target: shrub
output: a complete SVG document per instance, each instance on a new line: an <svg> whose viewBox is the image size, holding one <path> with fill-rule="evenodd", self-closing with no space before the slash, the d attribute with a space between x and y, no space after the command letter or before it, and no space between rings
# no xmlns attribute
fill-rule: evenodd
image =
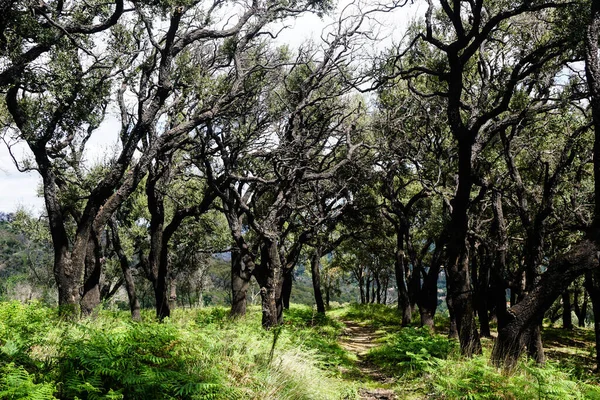
<svg viewBox="0 0 600 400"><path fill-rule="evenodd" d="M430 368L436 366L436 359L446 359L456 348L455 342L439 335L432 334L427 328L412 328L408 327L403 329L397 333L389 335L384 339L384 344L371 350L366 356L366 360L380 367L385 371L396 376L408 374L418 375Z"/></svg>

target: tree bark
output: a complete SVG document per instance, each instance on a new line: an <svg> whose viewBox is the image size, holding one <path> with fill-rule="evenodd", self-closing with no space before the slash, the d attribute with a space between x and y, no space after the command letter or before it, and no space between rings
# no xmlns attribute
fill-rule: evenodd
<svg viewBox="0 0 600 400"><path fill-rule="evenodd" d="M530 348L530 354L535 356L538 361L543 355L531 353L538 346L542 344L538 341L536 332L529 331L538 327L545 312L554 301L575 279L586 271L598 268L597 246L592 242L586 239L573 246L568 253L554 260L535 287L530 291L514 306L508 310L509 320L504 327L499 328L498 335L492 354L492 360L494 364L504 366L510 369L515 365L525 346L533 344Z"/></svg>
<svg viewBox="0 0 600 400"><path fill-rule="evenodd" d="M421 321L421 326L425 326L434 329L434 318L438 304L438 290L437 288L439 275L441 269L443 249L443 240L439 240L435 242L435 247L429 270L424 276L423 282L419 293L417 305L418 304Z"/></svg>
<svg viewBox="0 0 600 400"><path fill-rule="evenodd" d="M262 303L262 325L265 329L269 329L277 325L282 322L282 309L283 309L281 296L282 290L282 271L277 242L277 239L264 238L261 248L261 262L255 273L255 276L259 284Z"/></svg>
<svg viewBox="0 0 600 400"><path fill-rule="evenodd" d="M241 249L237 248L232 250L231 255L231 279L232 301L230 313L231 317L240 317L246 315L247 301L247 292L254 268L254 264L248 257L245 261Z"/></svg>
<svg viewBox="0 0 600 400"><path fill-rule="evenodd" d="M578 326L582 328L585 327L585 324L587 316L587 311L588 295L587 290L583 289L583 298L580 306L580 297L582 290L581 285L575 285L573 293L573 308L578 320Z"/></svg>
<svg viewBox="0 0 600 400"><path fill-rule="evenodd" d="M573 329L573 325L571 312L572 310L570 296L570 291L566 290L562 295L562 305L563 311L562 315L563 325L563 329L571 330Z"/></svg>
<svg viewBox="0 0 600 400"><path fill-rule="evenodd" d="M169 286L169 308L172 310L176 308L177 306L177 278L171 274L170 273Z"/></svg>
<svg viewBox="0 0 600 400"><path fill-rule="evenodd" d="M93 238L88 241L87 251L85 261L85 270L84 277L83 294L80 301L81 313L85 316L90 316L94 314L100 304L101 299L100 292L100 284L102 269L100 242L96 234L92 234Z"/></svg>
<svg viewBox="0 0 600 400"><path fill-rule="evenodd" d="M478 264L479 268L477 288L477 313L479 318L480 332L481 336L489 338L491 337L488 301L490 290L490 263L492 262L491 257L486 257L486 252L484 246L480 243L479 252L479 258L480 262Z"/></svg>
<svg viewBox="0 0 600 400"><path fill-rule="evenodd" d="M409 295L405 277L406 275L406 264L405 266L406 259L404 249L404 236L402 226L397 226L396 233L395 271L396 283L398 294L398 309L402 315L402 326L408 326L411 322L412 315Z"/></svg>
<svg viewBox="0 0 600 400"><path fill-rule="evenodd" d="M320 267L321 251L319 247L320 246L316 246L313 251L311 258L311 267L312 281L314 293L315 301L317 308L317 313L325 314L325 307L321 290Z"/></svg>
<svg viewBox="0 0 600 400"><path fill-rule="evenodd" d="M595 370L597 373L600 369L600 274L596 271L587 271L584 284L591 300L594 319L594 326L596 350L596 366Z"/></svg>
<svg viewBox="0 0 600 400"><path fill-rule="evenodd" d="M128 297L132 320L137 321L141 321L140 306L136 293L134 281L129 262L122 248L117 226L114 217L108 222L111 229L113 248L118 257L125 282L125 286Z"/></svg>
<svg viewBox="0 0 600 400"><path fill-rule="evenodd" d="M365 287L364 276L362 272L362 267L359 266L360 270L358 270L358 279L357 279L359 287L360 295L360 300L361 304L366 304L367 301L365 293Z"/></svg>
<svg viewBox="0 0 600 400"><path fill-rule="evenodd" d="M452 302L459 338L461 353L468 357L482 352L481 345L475 321L472 286L469 268L469 256L467 240L468 220L468 210L472 185L472 148L474 139L470 133L464 132L457 133L459 161L458 176L458 186L452 202L452 210L448 232L453 232L449 237L447 252L447 270L448 296ZM450 113L449 118L461 118Z"/></svg>
<svg viewBox="0 0 600 400"><path fill-rule="evenodd" d="M293 268L283 268L282 279L282 292L281 296L282 300L281 302L283 309L288 310L290 307L291 296L293 285Z"/></svg>

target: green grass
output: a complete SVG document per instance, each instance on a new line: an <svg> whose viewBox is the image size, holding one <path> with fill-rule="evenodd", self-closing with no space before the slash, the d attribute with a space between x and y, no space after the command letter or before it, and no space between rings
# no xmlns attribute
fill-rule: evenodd
<svg viewBox="0 0 600 400"><path fill-rule="evenodd" d="M335 344L335 336L341 327L334 320L324 319L321 324L313 324L305 307L290 311L290 322L281 328L267 332L261 328L259 309L251 309L247 318L236 321L230 321L226 308L214 308L191 310L175 310L173 317L162 323L155 322L145 313L145 323L134 323L129 320L127 313L102 311L95 320L83 320L78 323L62 322L53 310L37 304L26 306L16 303L0 303L0 342L2 378L0 382L0 399L53 398L76 399L333 399L356 398L356 389L335 376L335 365L345 362L342 354Z"/></svg>
<svg viewBox="0 0 600 400"><path fill-rule="evenodd" d="M100 311L98 317L74 323L61 320L54 309L37 304L0 303L0 399L281 399L298 400L357 399L361 387L392 387L402 399L600 399L600 387L597 378L591 374L593 331L577 329L569 332L549 328L544 333L550 362L542 368L524 360L509 374L488 364L491 341L484 341L484 354L467 360L459 356L456 342L426 329L400 327L400 317L394 308L373 305L365 306L352 305L336 309L323 316L306 306L294 306L285 312L285 324L268 332L260 327L260 308L251 306L246 317L232 322L226 308L177 309L165 323L156 322L150 309L143 313L144 323L131 322L126 312ZM385 384L368 379L357 365L357 358L343 349L339 343L345 320L355 321L378 330L381 334L378 345L363 358L365 363L378 369L381 376L387 377Z"/></svg>
<svg viewBox="0 0 600 400"><path fill-rule="evenodd" d="M345 307L334 310L328 314L343 320L350 320L359 322L369 326L377 330L396 331L400 329L402 318L400 314L395 307L391 307L379 304L369 304L363 305L354 303Z"/></svg>
<svg viewBox="0 0 600 400"><path fill-rule="evenodd" d="M399 377L412 377L419 376L437 365L437 360L444 360L457 352L457 345L455 341L449 340L445 337L431 333L427 328L414 328L410 327L388 335L382 339L382 345L369 351L366 357L367 361L377 366L387 374Z"/></svg>

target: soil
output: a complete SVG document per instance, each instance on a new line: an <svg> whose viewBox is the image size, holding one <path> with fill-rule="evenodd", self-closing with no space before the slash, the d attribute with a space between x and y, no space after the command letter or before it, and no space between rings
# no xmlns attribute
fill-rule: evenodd
<svg viewBox="0 0 600 400"><path fill-rule="evenodd" d="M359 324L353 321L342 321L346 326L340 345L347 351L356 355L358 360L357 366L362 375L368 380L384 384L393 381L376 367L365 360L365 357L369 350L377 346L377 339L381 337L381 333L376 332L373 328ZM381 388L365 388L358 389L362 400L393 400L398 399L393 390Z"/></svg>

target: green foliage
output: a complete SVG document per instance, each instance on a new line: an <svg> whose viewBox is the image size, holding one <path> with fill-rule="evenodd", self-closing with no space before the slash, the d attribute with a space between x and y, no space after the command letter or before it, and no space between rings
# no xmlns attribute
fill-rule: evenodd
<svg viewBox="0 0 600 400"><path fill-rule="evenodd" d="M443 359L447 359L452 352L456 350L456 343L444 337L431 333L428 328L404 328L400 332L387 336L383 345L371 350L367 355L367 360L372 363L381 367L383 370L395 375L414 374L419 375L431 368L436 366L436 360Z"/></svg>
<svg viewBox="0 0 600 400"><path fill-rule="evenodd" d="M308 307L290 311L293 322L282 328L271 357L273 334L263 330L260 324L260 309L252 308L246 319L231 321L226 308L213 308L189 310L175 310L171 318L161 324L152 320L141 323L132 323L127 312L101 311L97 318L76 323L61 321L55 311L39 304L29 306L14 302L0 304L0 399L51 399L55 397L65 399L266 399L332 399L353 398L356 390L319 368L329 355L319 355L321 348L336 348L335 339L342 327L339 323L327 317L312 325ZM325 338L315 338L323 333Z"/></svg>
<svg viewBox="0 0 600 400"><path fill-rule="evenodd" d="M51 383L34 383L34 377L26 371L24 367L15 365L13 362L0 368L0 399L14 400L18 399L27 400L53 400L57 398L53 396L57 388Z"/></svg>
<svg viewBox="0 0 600 400"><path fill-rule="evenodd" d="M459 358L455 342L425 329L407 328L390 329L397 324L396 310L383 306L348 306L321 316L308 306L294 306L285 312L285 324L277 330L277 338L274 342L274 330L264 331L260 325L260 307L251 307L246 318L230 320L227 308L219 307L174 311L171 318L160 324L153 320L150 313L144 313L145 323L132 323L127 312L101 311L96 319L73 323L60 320L56 311L37 303L26 305L16 302L0 303L0 399L137 399L278 399L301 400L354 399L358 397L358 383L341 377L363 378L351 355L338 345L345 325L339 319L359 321L389 332L381 339L382 345L370 351L364 360L384 374L395 377L400 398L463 399L600 399L600 389L590 377L579 376L552 361L542 368L529 362L520 363L509 375L490 365L487 354L469 359ZM554 346L562 340L555 335Z"/></svg>
<svg viewBox="0 0 600 400"><path fill-rule="evenodd" d="M520 364L518 368L509 375L490 365L486 356L479 356L471 360L459 362L455 359L437 360L434 366L427 369L428 373L437 372L431 376L429 383L440 397L452 399L500 399L504 398L521 399L583 399L600 398L600 387L572 380L567 373L559 370L555 364L549 363L542 367L537 366L530 362Z"/></svg>
<svg viewBox="0 0 600 400"><path fill-rule="evenodd" d="M69 398L90 396L94 394L101 398L112 398L118 393L125 394L132 399L145 399L149 393L154 393L154 398L171 398L177 396L188 399L197 394L207 395L222 392L221 387L214 382L216 377L211 372L211 367L196 369L200 361L188 356L191 354L180 339L180 334L174 325L153 323L139 324L119 322L115 325L98 326L77 325L63 343L59 360L61 381L65 382L63 395Z"/></svg>
<svg viewBox="0 0 600 400"><path fill-rule="evenodd" d="M343 319L348 319L366 323L370 326L377 329L386 328L386 330L398 330L401 325L402 319L396 308L380 304L352 304L347 307L334 312L335 315L339 315Z"/></svg>
<svg viewBox="0 0 600 400"><path fill-rule="evenodd" d="M290 328L291 334L290 339L299 345L311 348L317 350L317 356L322 367L335 372L339 372L339 367L350 368L354 368L354 363L347 353L338 343L338 339L343 333L344 324L330 316L317 313L312 307L302 306L297 306L286 311L285 316L285 326Z"/></svg>
<svg viewBox="0 0 600 400"><path fill-rule="evenodd" d="M34 299L42 299L51 304L54 297L54 281L52 271L52 251L47 223L45 220L33 217L24 210L18 210L13 214L8 214L0 223L0 297L6 300L11 299L29 300Z"/></svg>

